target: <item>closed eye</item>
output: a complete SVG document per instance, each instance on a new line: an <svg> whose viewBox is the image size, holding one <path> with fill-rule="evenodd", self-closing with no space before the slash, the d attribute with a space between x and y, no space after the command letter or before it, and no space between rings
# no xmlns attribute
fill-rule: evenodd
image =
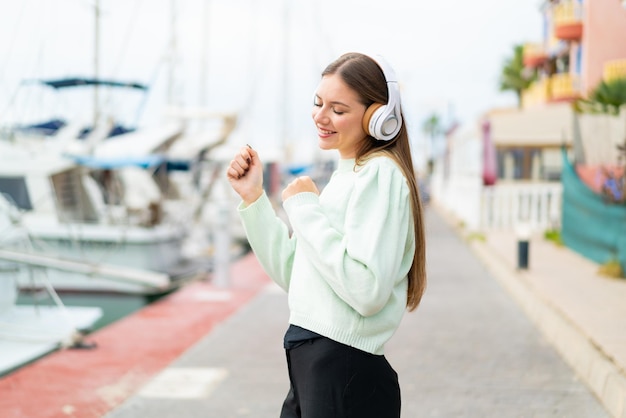
<svg viewBox="0 0 626 418"><path fill-rule="evenodd" d="M322 107L323 105L321 101L320 101L318 97L317 96L314 100L313 105L316 107ZM337 110L334 106L331 108L334 113L338 115L342 115L346 112L344 111Z"/></svg>

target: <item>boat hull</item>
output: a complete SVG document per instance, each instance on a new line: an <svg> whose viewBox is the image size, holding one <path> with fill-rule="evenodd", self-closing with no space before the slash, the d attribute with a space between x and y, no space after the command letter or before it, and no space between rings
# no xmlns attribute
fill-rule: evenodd
<svg viewBox="0 0 626 418"><path fill-rule="evenodd" d="M0 330L0 377L63 346L71 344L76 331L89 331L102 316L102 308L96 307L28 306L17 305L0 315L0 323L5 325Z"/></svg>
<svg viewBox="0 0 626 418"><path fill-rule="evenodd" d="M69 234L72 228L53 230L30 230L30 235L33 243L47 254L53 254L61 259L74 260L91 264L104 264L151 272L168 273L183 261L181 252L184 236L183 231L175 228L130 228L123 230L112 228L100 229L93 227L82 227ZM156 294L176 286L175 282L164 289L113 277L104 277L54 269L34 270L23 269L22 273L18 275L17 282L19 289L30 290L44 287L46 279L57 292L97 292L143 294Z"/></svg>

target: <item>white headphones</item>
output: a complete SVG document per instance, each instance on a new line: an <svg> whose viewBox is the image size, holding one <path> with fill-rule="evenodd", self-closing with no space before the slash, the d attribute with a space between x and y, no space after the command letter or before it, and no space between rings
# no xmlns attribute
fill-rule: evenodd
<svg viewBox="0 0 626 418"><path fill-rule="evenodd" d="M381 55L369 56L376 62L383 72L387 84L388 92L388 104L375 103L370 106L366 111L363 118L362 125L366 133L378 140L385 141L391 140L397 135L401 128L402 123L400 93L397 79L393 69Z"/></svg>

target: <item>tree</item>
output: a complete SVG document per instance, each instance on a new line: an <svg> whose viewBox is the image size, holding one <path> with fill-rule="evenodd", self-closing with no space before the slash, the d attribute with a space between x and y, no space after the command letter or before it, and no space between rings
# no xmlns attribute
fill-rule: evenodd
<svg viewBox="0 0 626 418"><path fill-rule="evenodd" d="M425 134L431 138L431 140L441 133L442 129L441 125L441 121L439 115L433 112L429 117L425 119L422 125L422 129Z"/></svg>
<svg viewBox="0 0 626 418"><path fill-rule="evenodd" d="M580 113L596 113L607 114L619 117L621 108L626 104L626 78L622 77L607 81L602 81L590 94L588 99L579 99L575 101L573 105L575 110ZM623 144L617 145L618 151L618 165L626 161L626 137Z"/></svg>
<svg viewBox="0 0 626 418"><path fill-rule="evenodd" d="M518 107L522 108L522 92L528 88L536 79L536 72L525 68L523 61L523 45L515 45L513 56L505 60L500 77L500 90L503 91L511 90L515 92L518 100Z"/></svg>
<svg viewBox="0 0 626 418"><path fill-rule="evenodd" d="M610 81L602 81L590 94L588 99L579 99L574 103L574 107L578 112L589 113L603 113L613 115L619 115L621 106L626 105L626 78L618 78Z"/></svg>
<svg viewBox="0 0 626 418"><path fill-rule="evenodd" d="M623 77L601 82L590 94L588 99L579 99L574 102L573 106L576 112L583 113L606 114L619 117L621 108L626 104L626 78ZM617 203L626 203L626 174L622 172L619 176L607 171L605 180L602 187L603 195L610 201ZM617 165L622 166L626 160L626 137L623 143L617 145L618 154L617 159Z"/></svg>
<svg viewBox="0 0 626 418"><path fill-rule="evenodd" d="M428 172L432 173L435 155L435 138L443 132L441 120L438 114L432 113L429 117L425 119L422 125L422 130L426 136L430 139L430 153L428 161Z"/></svg>

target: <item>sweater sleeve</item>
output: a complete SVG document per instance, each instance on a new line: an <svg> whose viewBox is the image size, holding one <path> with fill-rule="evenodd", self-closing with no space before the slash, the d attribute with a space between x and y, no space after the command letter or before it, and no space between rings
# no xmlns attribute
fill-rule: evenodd
<svg viewBox="0 0 626 418"><path fill-rule="evenodd" d="M333 228L315 196L307 193L298 194L285 201L285 208L300 245L322 276L338 297L363 316L370 316L379 312L388 301L394 288L406 275L410 266L414 243L408 185L399 168L390 159L383 162L373 159L360 168L346 209L344 231Z"/></svg>
<svg viewBox="0 0 626 418"><path fill-rule="evenodd" d="M247 207L242 203L238 206L238 211L251 247L264 270L281 288L288 292L295 250L295 237L290 236L288 227L276 214L266 194L264 192L259 199Z"/></svg>

